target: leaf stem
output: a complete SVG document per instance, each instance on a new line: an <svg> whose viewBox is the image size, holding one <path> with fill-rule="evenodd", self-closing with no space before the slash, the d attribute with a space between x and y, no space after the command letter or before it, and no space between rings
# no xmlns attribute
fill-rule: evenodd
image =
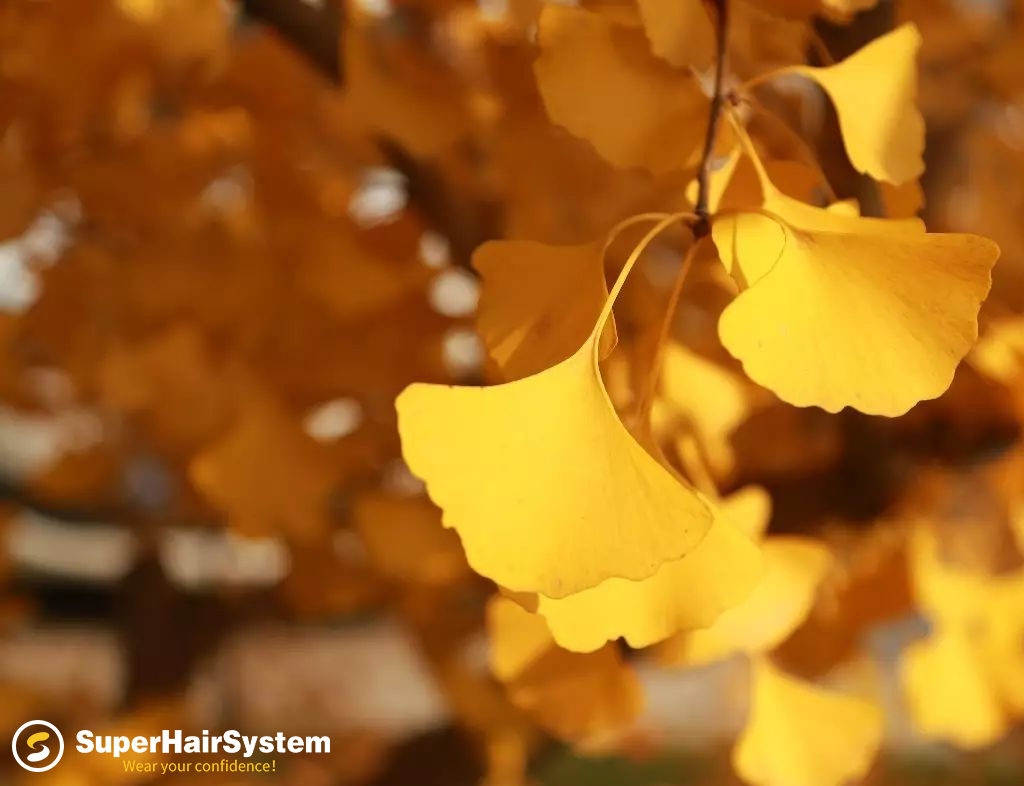
<svg viewBox="0 0 1024 786"><path fill-rule="evenodd" d="M631 271L648 246L668 227L681 220L697 220L692 213L683 212L672 214L645 214L641 216L635 216L619 224L613 231L613 236L629 225L652 218L657 215L662 216L656 225L650 229L633 249L622 268L596 321L594 332L599 337L611 315L613 307ZM593 345L593 364L596 369L599 365L599 340L594 340ZM604 251L607 252L612 239L606 242Z"/></svg>
<svg viewBox="0 0 1024 786"><path fill-rule="evenodd" d="M672 287L653 350L651 365L647 380L647 384L637 410L639 423L646 429L650 424L650 412L657 390L663 365L665 352L674 318L679 304L683 287L697 254L698 241L694 240L685 255Z"/></svg>
<svg viewBox="0 0 1024 786"><path fill-rule="evenodd" d="M699 239L709 233L709 214L708 205L710 178L712 159L722 106L724 101L723 88L727 46L728 16L728 0L704 0L714 7L717 18L716 35L716 48L717 56L713 92L698 177L698 193L695 209L698 219L694 227L695 238Z"/></svg>

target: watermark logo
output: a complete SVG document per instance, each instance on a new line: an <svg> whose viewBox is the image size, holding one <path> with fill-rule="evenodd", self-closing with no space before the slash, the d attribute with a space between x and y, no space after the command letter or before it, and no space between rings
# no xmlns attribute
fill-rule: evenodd
<svg viewBox="0 0 1024 786"><path fill-rule="evenodd" d="M16 761L23 769L33 772L44 772L49 770L59 762L64 752L64 740L56 726L44 720L33 720L24 724L15 732L12 743L12 750Z"/></svg>

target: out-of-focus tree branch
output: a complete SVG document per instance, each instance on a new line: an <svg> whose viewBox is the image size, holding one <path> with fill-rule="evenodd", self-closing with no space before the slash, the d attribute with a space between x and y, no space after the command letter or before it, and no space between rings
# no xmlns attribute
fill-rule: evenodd
<svg viewBox="0 0 1024 786"><path fill-rule="evenodd" d="M242 0L241 7L246 17L259 22L273 29L299 51L327 77L340 85L344 81L340 53L340 40L344 11L341 0L320 0L314 3L303 0Z"/></svg>

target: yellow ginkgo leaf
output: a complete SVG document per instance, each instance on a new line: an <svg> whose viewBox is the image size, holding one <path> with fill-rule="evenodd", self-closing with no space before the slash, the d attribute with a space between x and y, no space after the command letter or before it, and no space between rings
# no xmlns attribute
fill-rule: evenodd
<svg viewBox="0 0 1024 786"><path fill-rule="evenodd" d="M812 78L827 92L836 108L842 135L849 158L856 169L876 179L899 185L919 177L923 171L924 121L916 105L917 80L916 55L921 43L921 36L914 24L907 24L876 39L840 63L826 67L797 66L785 70Z"/></svg>
<svg viewBox="0 0 1024 786"><path fill-rule="evenodd" d="M555 246L527 241L492 241L483 245L474 253L473 264L483 278L478 314L478 328L488 352L508 379L518 379L543 370L572 355L586 340L608 296L604 273L604 241L568 246ZM614 325L612 320L602 339L602 356L614 346Z"/></svg>
<svg viewBox="0 0 1024 786"><path fill-rule="evenodd" d="M496 596L488 603L487 615L491 644L491 667L496 677L506 685L510 701L555 736L569 740L581 740L621 728L634 719L642 710L643 696L640 684L635 675L623 661L616 647L609 645L590 653L573 653L559 648L553 640L542 618L525 610L508 598Z"/></svg>
<svg viewBox="0 0 1024 786"><path fill-rule="evenodd" d="M545 5L540 17L538 38L541 53L534 66L539 89L551 120L591 143L604 158L619 167L643 167L657 174L680 169L695 162L704 133L708 102L692 74L674 68L652 54L643 31L613 22L607 16L561 5Z"/></svg>
<svg viewBox="0 0 1024 786"><path fill-rule="evenodd" d="M677 343L668 343L664 351L660 379L661 392L652 411L653 427L655 431L677 431L680 421L695 435L711 469L721 476L732 469L734 459L729 437L750 413L750 403L741 377Z"/></svg>
<svg viewBox="0 0 1024 786"><path fill-rule="evenodd" d="M882 713L876 705L862 698L840 694L788 676L762 658L753 663L753 684L751 708L747 724L733 752L733 763L736 770L745 781L756 786L837 786L865 776L881 742L883 727Z"/></svg>
<svg viewBox="0 0 1024 786"><path fill-rule="evenodd" d="M991 286L991 269L999 253L996 244L975 235L896 233L890 235L811 231L778 224L786 239L776 259L776 246L766 242L767 256L746 245L738 259L757 279L722 312L718 332L725 347L742 362L749 377L798 407L816 405L833 413L849 405L865 413L893 416L903 414L919 401L938 397L950 384L956 367L977 338L977 313ZM751 216L761 234L767 231L764 218ZM868 221L842 216L843 221ZM741 225L737 237L748 230Z"/></svg>
<svg viewBox="0 0 1024 786"><path fill-rule="evenodd" d="M943 560L938 539L933 529L929 526L922 524L914 528L909 545L912 583L917 603L923 613L941 624L961 628L977 628L981 614L998 592L1000 579L954 565Z"/></svg>
<svg viewBox="0 0 1024 786"><path fill-rule="evenodd" d="M730 115L740 150L745 154L740 163L724 172L721 179L728 178L728 186L722 190L722 208L727 210L713 222L712 234L721 262L743 288L751 286L772 269L785 248L787 240L786 227L843 234L865 234L896 237L925 233L924 223L916 218L890 220L861 217L855 201L838 202L824 208L805 203L784 192L773 180L769 167L781 178L793 177L779 161L764 164L745 129ZM757 207L757 212L742 212Z"/></svg>
<svg viewBox="0 0 1024 786"><path fill-rule="evenodd" d="M524 609L512 599L497 595L489 600L486 610L487 626L490 635L489 648L489 661L492 673L502 682L510 682L524 672L530 665L543 656L548 649L554 645L552 634L542 618Z"/></svg>
<svg viewBox="0 0 1024 786"><path fill-rule="evenodd" d="M916 727L928 737L950 742L964 748L978 748L995 742L1006 730L1008 721L999 696L976 647L970 642L967 632L955 626L942 627L925 639L913 643L903 652L901 660L901 678L911 716Z"/></svg>
<svg viewBox="0 0 1024 786"><path fill-rule="evenodd" d="M732 521L733 507L740 516L759 516L751 507L764 502L767 495L760 488L724 501L707 536L694 550L681 559L663 565L655 575L642 581L611 578L595 587L558 600L538 597L537 612L544 617L559 646L573 651L590 652L621 636L634 648L647 647L678 632L708 626L725 610L741 602L750 592L760 577L761 561L757 546Z"/></svg>
<svg viewBox="0 0 1024 786"><path fill-rule="evenodd" d="M664 660L671 663L694 665L709 663L736 653L755 653L768 652L787 638L803 621L811 610L818 586L831 562L830 554L825 547L807 538L793 537L771 537L761 545L764 567L760 580L744 602L726 611L708 628L681 635L668 642L662 652Z"/></svg>
<svg viewBox="0 0 1024 786"><path fill-rule="evenodd" d="M413 384L396 401L404 456L412 472L426 482L429 495L444 511L444 525L457 529L472 568L506 588L560 598L593 587L612 577L640 580L652 576L662 564L682 557L702 541L713 517L705 502L647 453L620 421L601 379L598 343L615 299L638 256L654 236L678 218L669 216L652 229L631 255L587 340L572 356L541 373L502 385L479 388Z"/></svg>
<svg viewBox="0 0 1024 786"><path fill-rule="evenodd" d="M787 240L786 227L810 231L890 237L898 237L924 233L926 225L918 218L891 220L861 217L855 201L838 202L824 208L805 203L787 194L773 182L768 165L762 162L750 138L734 117L729 115L747 164L733 167L736 174L723 194L723 207L733 208L714 221L712 235L723 265L744 288L751 286L772 269L785 248ZM786 175L775 161L774 169L781 178ZM746 208L759 208L758 212L742 212ZM756 188L760 193L755 197L752 193ZM748 176L751 168L754 174L753 179Z"/></svg>
<svg viewBox="0 0 1024 786"><path fill-rule="evenodd" d="M1024 711L1024 569L993 575L943 561L935 531L927 525L919 525L913 532L910 551L913 584L918 605L934 627L931 636L910 646L902 657L902 677L914 724L926 735L967 747L984 746L999 738L1016 715ZM949 675L939 690L932 683L943 674Z"/></svg>
<svg viewBox="0 0 1024 786"><path fill-rule="evenodd" d="M993 682L1007 712L1017 717L1024 717L1024 642L1024 572L1018 570L1006 587L996 598L991 599L986 608L986 619L983 655Z"/></svg>
<svg viewBox="0 0 1024 786"><path fill-rule="evenodd" d="M761 178L763 193L762 207L765 211L790 226L809 231L826 231L835 233L866 234L897 237L924 233L926 225L918 218L895 219L880 219L860 216L856 202L848 200L836 202L826 207L819 207L805 203L786 194L772 184L765 169Z"/></svg>
<svg viewBox="0 0 1024 786"><path fill-rule="evenodd" d="M714 57L715 31L703 0L638 0L638 5L644 28L654 54L676 67L692 67L702 70L710 65Z"/></svg>

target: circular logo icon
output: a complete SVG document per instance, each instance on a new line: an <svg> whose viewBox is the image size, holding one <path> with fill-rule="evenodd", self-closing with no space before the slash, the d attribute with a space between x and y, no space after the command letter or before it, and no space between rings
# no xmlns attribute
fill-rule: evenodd
<svg viewBox="0 0 1024 786"><path fill-rule="evenodd" d="M44 772L55 766L62 757L64 750L63 738L56 726L44 720L33 720L22 725L14 734L12 745L12 751L17 762L23 769L34 772Z"/></svg>

